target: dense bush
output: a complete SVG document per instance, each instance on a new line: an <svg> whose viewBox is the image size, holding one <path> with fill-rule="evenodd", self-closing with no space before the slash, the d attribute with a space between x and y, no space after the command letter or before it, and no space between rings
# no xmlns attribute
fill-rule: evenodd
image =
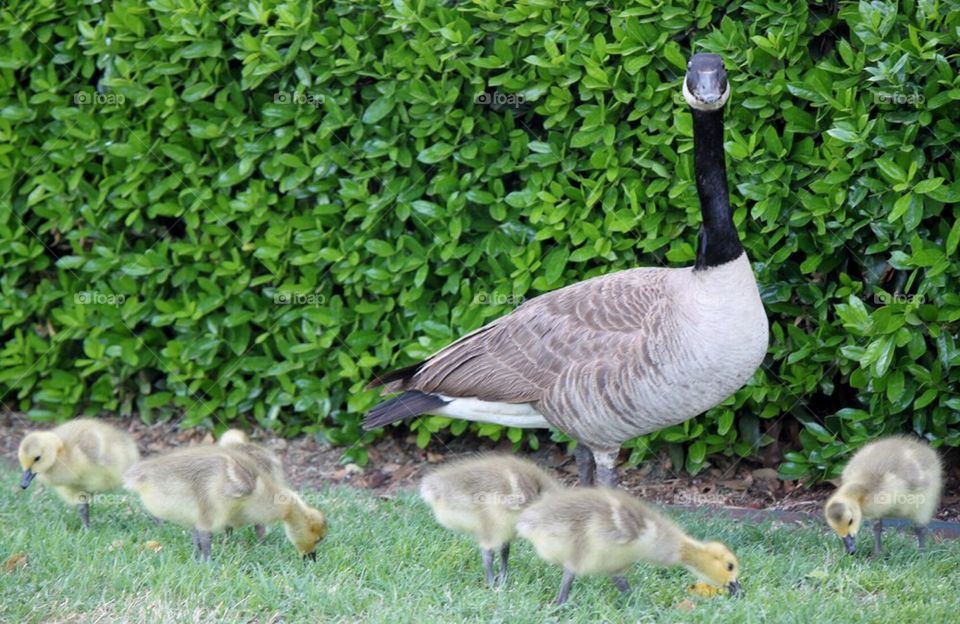
<svg viewBox="0 0 960 624"><path fill-rule="evenodd" d="M703 417L632 443L634 461L665 441L679 463L696 471L711 452L749 455L778 436L793 447L782 474L822 476L855 445L882 432L913 429L940 445L960 445L960 380L957 174L959 13L937 2L833 3L535 1L228 2L24 0L0 8L0 229L2 336L1 383L7 405L39 419L61 419L87 411L137 412L148 420L182 413L189 425L211 425L248 417L280 433L318 432L341 444L370 441L357 427L361 414L379 399L363 387L376 371L410 363L508 310L520 300L587 277L637 265L691 264L700 216L691 171L691 120L679 93L690 49L722 53L733 83L726 144L736 220L756 269L772 324L770 357L748 386ZM428 417L413 424L422 443L442 428L463 432L468 425ZM473 425L483 434L523 442L522 431Z"/></svg>

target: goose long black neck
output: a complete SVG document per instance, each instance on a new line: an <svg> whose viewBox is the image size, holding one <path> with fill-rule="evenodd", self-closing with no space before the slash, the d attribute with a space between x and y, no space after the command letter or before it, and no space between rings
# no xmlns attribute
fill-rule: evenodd
<svg viewBox="0 0 960 624"><path fill-rule="evenodd" d="M701 207L702 222L695 266L695 270L701 270L720 265L735 259L744 252L733 221L729 200L723 143L723 107L710 111L692 109L694 140L694 170Z"/></svg>

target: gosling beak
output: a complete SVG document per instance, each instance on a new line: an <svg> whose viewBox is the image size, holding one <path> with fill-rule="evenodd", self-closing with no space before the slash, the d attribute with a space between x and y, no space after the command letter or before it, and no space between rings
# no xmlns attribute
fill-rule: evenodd
<svg viewBox="0 0 960 624"><path fill-rule="evenodd" d="M317 559L316 552L315 550L311 552L304 556L312 561L316 562Z"/></svg>
<svg viewBox="0 0 960 624"><path fill-rule="evenodd" d="M849 554L854 554L855 550L855 537L851 535L846 535L848 536L843 537L843 542L845 546L846 552Z"/></svg>
<svg viewBox="0 0 960 624"><path fill-rule="evenodd" d="M741 587L739 581L733 581L727 584L727 588L731 596L736 596L740 593Z"/></svg>
<svg viewBox="0 0 960 624"><path fill-rule="evenodd" d="M36 475L37 474L30 469L26 469L23 474L22 479L19 486L23 489L27 489Z"/></svg>

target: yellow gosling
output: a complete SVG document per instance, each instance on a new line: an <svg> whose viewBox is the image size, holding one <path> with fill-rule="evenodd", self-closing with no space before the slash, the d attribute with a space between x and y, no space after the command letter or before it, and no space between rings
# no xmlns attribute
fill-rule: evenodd
<svg viewBox="0 0 960 624"><path fill-rule="evenodd" d="M563 566L564 571L559 594L554 604L560 605L567 601L574 577L581 575L610 575L619 590L625 593L630 588L623 574L639 560L663 566L684 566L705 583L727 588L732 595L739 591L739 564L733 553L720 542L700 542L690 537L658 511L622 491L605 488L577 488L549 493L521 514L517 524L518 535L532 543L539 556L548 562Z"/></svg>
<svg viewBox="0 0 960 624"><path fill-rule="evenodd" d="M316 559L316 545L326 535L327 529L324 513L308 505L284 483L278 482L251 457L228 446L210 445L180 449L136 464L124 474L123 486L139 495L145 507L153 516L194 529L194 555L202 559L210 559L211 534L231 527L283 523L287 537L301 555Z"/></svg>
<svg viewBox="0 0 960 624"><path fill-rule="evenodd" d="M477 541L481 549L485 578L488 585L506 582L510 544L516 535L516 523L521 512L539 498L543 493L560 487L556 480L534 463L514 456L502 454L486 454L450 463L428 474L421 482L420 494L432 509L438 523L448 529L469 535ZM493 566L495 549L500 552L500 568L498 576L494 577Z"/></svg>
<svg viewBox="0 0 960 624"><path fill-rule="evenodd" d="M20 488L27 489L35 477L53 488L65 502L76 505L84 527L89 528L89 504L95 494L114 490L120 487L123 472L140 459L138 449L130 435L98 420L83 418L70 421L49 431L30 432L19 444L18 457L23 472Z"/></svg>
<svg viewBox="0 0 960 624"><path fill-rule="evenodd" d="M824 508L827 523L843 541L848 553L855 553L857 535L864 519L874 520L874 556L880 555L883 518L902 518L914 521L919 550L923 551L927 525L938 508L943 484L941 463L938 454L924 443L914 438L903 436L893 436L867 444L852 457L843 471L841 485L828 500Z"/></svg>

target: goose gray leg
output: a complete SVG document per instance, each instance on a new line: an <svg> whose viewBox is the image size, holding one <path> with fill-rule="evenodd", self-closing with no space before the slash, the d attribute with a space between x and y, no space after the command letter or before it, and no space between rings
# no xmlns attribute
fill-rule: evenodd
<svg viewBox="0 0 960 624"><path fill-rule="evenodd" d="M212 537L211 532L194 529L193 534L194 556L196 559L209 561L211 557L210 553Z"/></svg>
<svg viewBox="0 0 960 624"><path fill-rule="evenodd" d="M502 585L506 583L507 577L510 544L508 543L502 546L500 550L500 563L499 572L495 579L498 585Z"/></svg>
<svg viewBox="0 0 960 624"><path fill-rule="evenodd" d="M619 449L611 451L593 451L594 460L596 465L597 484L612 488L618 488L618 476L616 467L616 463L619 453Z"/></svg>
<svg viewBox="0 0 960 624"><path fill-rule="evenodd" d="M581 487L589 487L595 485L596 477L596 466L593 451L583 443L578 442L574 451L574 455L578 471L579 482Z"/></svg>
<svg viewBox="0 0 960 624"><path fill-rule="evenodd" d="M918 550L922 553L925 549L925 539L927 531L927 526L914 526L914 531L917 537L918 543Z"/></svg>
<svg viewBox="0 0 960 624"><path fill-rule="evenodd" d="M618 575L611 578L614 584L621 593L627 593L629 590L629 584L623 576Z"/></svg>
<svg viewBox="0 0 960 624"><path fill-rule="evenodd" d="M883 526L882 519L877 518L874 523L873 529L874 531L874 545L873 556L876 557L880 555L881 551L881 535L883 530Z"/></svg>
<svg viewBox="0 0 960 624"><path fill-rule="evenodd" d="M78 512L80 516L83 528L88 529L90 528L89 511L89 503L85 501L77 505Z"/></svg>
<svg viewBox="0 0 960 624"><path fill-rule="evenodd" d="M554 605L559 606L565 603L568 599L572 583L575 577L573 572L565 568L564 571L561 583L560 591L558 596L554 602Z"/></svg>
<svg viewBox="0 0 960 624"><path fill-rule="evenodd" d="M485 578L487 585L493 587L495 583L495 578L493 568L494 551L491 549L481 549Z"/></svg>

